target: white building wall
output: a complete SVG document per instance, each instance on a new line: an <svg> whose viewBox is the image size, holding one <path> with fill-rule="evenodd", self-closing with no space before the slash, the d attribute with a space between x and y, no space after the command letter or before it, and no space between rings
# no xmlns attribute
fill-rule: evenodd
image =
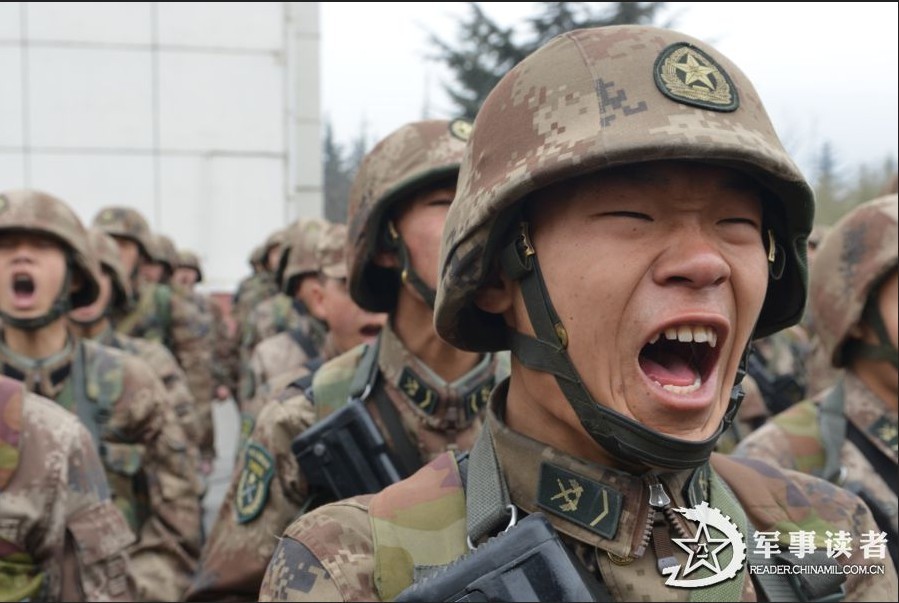
<svg viewBox="0 0 899 603"><path fill-rule="evenodd" d="M209 290L228 291L248 272L247 254L271 232L299 216L322 216L319 84L319 25L318 2L156 3L46 3L0 2L0 71L5 90L0 95L0 190L30 186L47 191L69 202L87 224L103 205L132 205L144 214L154 229L173 237L179 246L196 250L204 262Z"/></svg>

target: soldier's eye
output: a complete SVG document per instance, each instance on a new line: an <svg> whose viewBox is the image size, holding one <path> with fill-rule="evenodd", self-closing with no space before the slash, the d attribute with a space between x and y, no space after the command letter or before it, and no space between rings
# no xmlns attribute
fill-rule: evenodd
<svg viewBox="0 0 899 603"><path fill-rule="evenodd" d="M751 218L739 217L733 217L720 220L718 223L728 225L726 224L746 225L750 226L755 229L760 231L761 228L759 223L755 220Z"/></svg>
<svg viewBox="0 0 899 603"><path fill-rule="evenodd" d="M638 212L626 211L615 211L611 212L605 212L599 216L606 217L614 217L629 218L652 222L653 218L646 214Z"/></svg>

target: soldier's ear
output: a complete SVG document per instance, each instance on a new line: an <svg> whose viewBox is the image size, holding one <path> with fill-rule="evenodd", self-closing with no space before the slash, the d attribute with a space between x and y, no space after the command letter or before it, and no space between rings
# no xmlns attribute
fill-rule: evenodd
<svg viewBox="0 0 899 603"><path fill-rule="evenodd" d="M322 283L317 275L315 276L310 276L305 279L306 290L304 292L304 302L307 306L311 315L317 319L326 322L328 321L327 305L325 302L325 292Z"/></svg>

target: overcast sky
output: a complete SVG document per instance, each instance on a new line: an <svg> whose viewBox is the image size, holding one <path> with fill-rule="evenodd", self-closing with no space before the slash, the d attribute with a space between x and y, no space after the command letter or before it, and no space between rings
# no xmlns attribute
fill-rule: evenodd
<svg viewBox="0 0 899 603"><path fill-rule="evenodd" d="M862 163L879 164L889 155L896 158L899 135L899 77L898 3L689 3L670 2L662 19L675 19L674 28L712 43L744 70L755 84L785 145L809 177L821 144L830 140L840 163L848 169ZM422 118L426 106L430 117L448 117L451 106L441 87L452 80L439 64L426 59L434 51L427 38L430 31L449 41L456 41L458 17L467 13L466 3L340 3L322 2L321 7L322 47L322 111L332 121L338 140L347 144L363 125L371 138L379 139L406 122ZM535 3L484 2L480 4L494 18L507 26L535 13Z"/></svg>

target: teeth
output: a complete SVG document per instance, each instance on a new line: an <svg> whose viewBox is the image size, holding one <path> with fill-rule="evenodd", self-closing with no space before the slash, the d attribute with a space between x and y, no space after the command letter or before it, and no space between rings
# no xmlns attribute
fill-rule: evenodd
<svg viewBox="0 0 899 603"><path fill-rule="evenodd" d="M667 391L678 394L689 394L698 391L702 384L701 376L698 373L692 385L687 386L667 385L663 385L657 381L655 382Z"/></svg>
<svg viewBox="0 0 899 603"><path fill-rule="evenodd" d="M653 344L657 342L659 340L660 336L660 334L656 334L649 342L649 344Z"/></svg>
<svg viewBox="0 0 899 603"><path fill-rule="evenodd" d="M713 328L706 326L682 326L669 328L664 331L664 335L667 340L683 342L688 342L707 343L714 349L717 344L717 333ZM654 344L659 338L660 334L658 334L649 342Z"/></svg>

